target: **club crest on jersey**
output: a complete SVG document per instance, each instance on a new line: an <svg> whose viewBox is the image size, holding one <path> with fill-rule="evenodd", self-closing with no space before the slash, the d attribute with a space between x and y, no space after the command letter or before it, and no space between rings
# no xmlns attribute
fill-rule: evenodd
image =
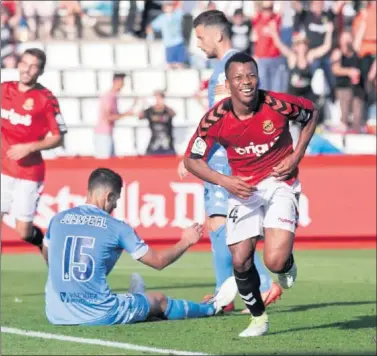
<svg viewBox="0 0 377 356"><path fill-rule="evenodd" d="M206 142L200 137L197 137L194 142L191 151L191 153L196 154L203 156L204 156L207 146Z"/></svg>
<svg viewBox="0 0 377 356"><path fill-rule="evenodd" d="M33 109L34 107L34 100L32 98L28 98L23 105L23 109L29 111Z"/></svg>
<svg viewBox="0 0 377 356"><path fill-rule="evenodd" d="M272 121L270 120L265 120L263 123L263 132L268 135L273 134L276 130Z"/></svg>

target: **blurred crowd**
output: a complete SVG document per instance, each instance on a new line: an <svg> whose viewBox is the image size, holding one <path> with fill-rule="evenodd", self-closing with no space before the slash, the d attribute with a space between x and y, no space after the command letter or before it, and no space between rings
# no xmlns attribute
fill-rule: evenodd
<svg viewBox="0 0 377 356"><path fill-rule="evenodd" d="M341 109L341 123L336 129L341 131L364 132L366 120L376 118L376 1L234 1L138 1L134 0L88 1L1 1L1 67L14 67L18 61L17 42L51 38L79 39L84 37L83 27L94 27L99 36L125 39L143 39L149 42L160 38L165 46L167 67L172 69L187 67L200 69L211 68L215 61L206 59L196 45L196 38L193 33L192 20L202 11L216 8L225 12L231 23L232 43L234 48L252 54L258 61L262 89L284 91L309 98L323 108L326 100L338 103ZM313 85L318 69L322 69L327 89ZM110 30L106 33L97 24L107 18ZM128 15L121 15L121 3L127 3Z"/></svg>

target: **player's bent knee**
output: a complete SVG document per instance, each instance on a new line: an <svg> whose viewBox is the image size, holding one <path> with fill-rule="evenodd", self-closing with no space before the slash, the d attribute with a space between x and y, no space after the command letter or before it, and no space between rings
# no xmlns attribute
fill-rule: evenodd
<svg viewBox="0 0 377 356"><path fill-rule="evenodd" d="M265 256L264 258L264 262L266 266L271 272L275 273L279 273L280 271L284 269L286 262L286 258L285 258L281 256L275 256L277 255L273 256L268 256L270 257Z"/></svg>
<svg viewBox="0 0 377 356"><path fill-rule="evenodd" d="M252 262L252 259L242 254L236 254L232 257L232 261L233 267L237 272L244 272L249 270L251 266Z"/></svg>
<svg viewBox="0 0 377 356"><path fill-rule="evenodd" d="M163 293L159 292L152 292L146 294L148 300L150 304L150 316L159 316L164 313L167 307L167 302L168 304L167 298Z"/></svg>

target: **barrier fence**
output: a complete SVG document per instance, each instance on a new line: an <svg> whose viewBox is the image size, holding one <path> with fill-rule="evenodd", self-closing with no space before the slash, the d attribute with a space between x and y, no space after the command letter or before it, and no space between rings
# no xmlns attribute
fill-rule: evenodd
<svg viewBox="0 0 377 356"><path fill-rule="evenodd" d="M124 188L114 216L127 221L143 239L152 244L163 244L175 242L180 234L180 228L195 222L203 223L205 219L202 182L191 176L182 181L177 174L178 157L127 157L104 160L97 160L90 158L61 158L46 162L47 170L45 186L38 207L35 223L43 229L47 228L50 220L56 213L85 202L87 180L92 170L98 167L105 167L113 169L120 173L124 180ZM300 168L300 179L304 188L300 200L300 216L296 242L304 242L308 246L317 243L351 243L357 247L369 245L375 246L376 240L376 156L333 156L313 157L307 156L302 162ZM2 228L2 248L23 249L25 245L11 228L14 224L13 216L5 216ZM208 236L204 236L201 243L208 246Z"/></svg>

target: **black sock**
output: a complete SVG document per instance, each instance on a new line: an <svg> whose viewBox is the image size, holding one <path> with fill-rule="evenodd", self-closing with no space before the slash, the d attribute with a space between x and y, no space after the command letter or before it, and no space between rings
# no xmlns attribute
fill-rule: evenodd
<svg viewBox="0 0 377 356"><path fill-rule="evenodd" d="M292 267L294 263L294 258L292 253L287 260L285 264L283 269L281 270L282 271L276 272L280 274L281 273L285 273L289 271Z"/></svg>
<svg viewBox="0 0 377 356"><path fill-rule="evenodd" d="M25 241L35 246L39 247L40 250L42 250L42 246L44 235L42 231L39 227L35 226L33 226L31 235L25 238Z"/></svg>
<svg viewBox="0 0 377 356"><path fill-rule="evenodd" d="M242 272L238 272L234 269L234 274L236 281L239 293L246 306L250 310L251 315L256 316L262 315L265 310L265 307L261 296L260 289L260 278L258 272L255 267L254 262L251 267L248 271Z"/></svg>

